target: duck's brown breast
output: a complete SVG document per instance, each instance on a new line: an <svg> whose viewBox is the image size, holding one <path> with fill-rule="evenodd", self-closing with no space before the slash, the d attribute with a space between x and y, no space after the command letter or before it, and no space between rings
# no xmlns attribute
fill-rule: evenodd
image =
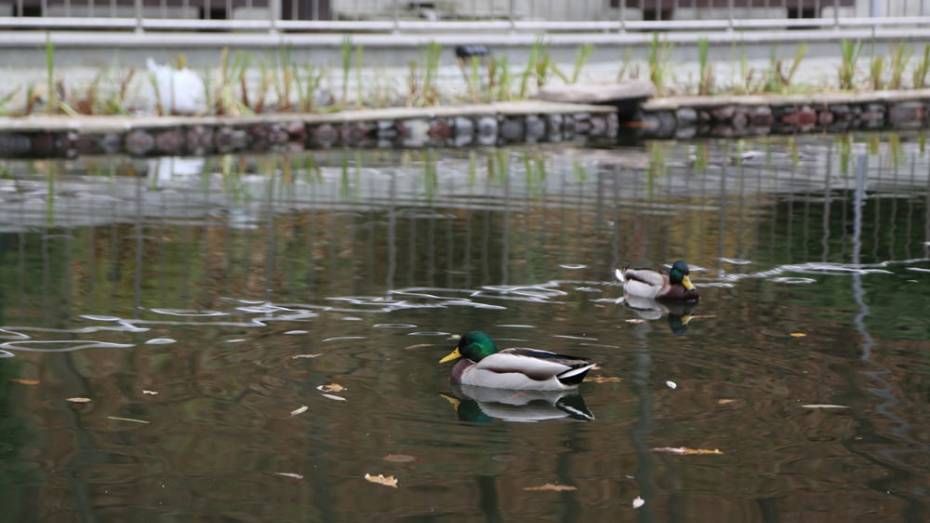
<svg viewBox="0 0 930 523"><path fill-rule="evenodd" d="M462 383L461 379L466 369L474 365L473 361L466 359L462 359L453 366L451 375L451 379L454 384L460 384Z"/></svg>

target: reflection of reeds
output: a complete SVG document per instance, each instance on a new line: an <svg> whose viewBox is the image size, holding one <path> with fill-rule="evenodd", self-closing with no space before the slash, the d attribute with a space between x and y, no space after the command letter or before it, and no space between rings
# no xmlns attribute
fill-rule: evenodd
<svg viewBox="0 0 930 523"><path fill-rule="evenodd" d="M852 134L845 134L839 136L837 140L839 145L839 167L841 175L844 177L848 176L851 163L852 153Z"/></svg>
<svg viewBox="0 0 930 523"><path fill-rule="evenodd" d="M427 149L424 160L424 190L426 199L430 201L433 199L438 187L437 161L438 162L436 151L432 149Z"/></svg>

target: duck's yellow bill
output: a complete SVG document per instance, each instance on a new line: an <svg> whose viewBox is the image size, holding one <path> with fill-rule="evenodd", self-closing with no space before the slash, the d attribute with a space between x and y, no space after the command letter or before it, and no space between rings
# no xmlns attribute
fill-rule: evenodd
<svg viewBox="0 0 930 523"><path fill-rule="evenodd" d="M457 346L453 351L441 359L438 363L444 363L456 360L462 357Z"/></svg>
<svg viewBox="0 0 930 523"><path fill-rule="evenodd" d="M683 325L688 325L694 318L694 316L690 315L684 315L681 317L681 321Z"/></svg>
<svg viewBox="0 0 930 523"><path fill-rule="evenodd" d="M682 279L682 284L686 290L690 291L695 289L695 287L691 281L689 276L685 275Z"/></svg>

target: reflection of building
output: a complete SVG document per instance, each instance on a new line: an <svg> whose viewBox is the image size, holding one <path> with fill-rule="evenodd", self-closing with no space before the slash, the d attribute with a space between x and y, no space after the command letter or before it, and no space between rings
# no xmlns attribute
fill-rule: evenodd
<svg viewBox="0 0 930 523"><path fill-rule="evenodd" d="M772 18L810 18L825 17L912 16L930 13L930 0L576 0L570 1L534 0L479 0L463 1L441 0L433 1L411 0L92 0L77 2L69 0L0 0L0 16L68 16L172 18L189 19L267 19L274 16L268 5L274 6L282 19L297 20L382 20L396 17L435 20L499 20L503 19L557 21L648 20L666 20Z"/></svg>

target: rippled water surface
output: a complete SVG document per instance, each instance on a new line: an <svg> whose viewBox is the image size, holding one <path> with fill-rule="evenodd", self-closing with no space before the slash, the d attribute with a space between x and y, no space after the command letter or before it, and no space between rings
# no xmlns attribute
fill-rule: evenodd
<svg viewBox="0 0 930 523"><path fill-rule="evenodd" d="M920 137L874 136L686 144L656 143L607 150L556 146L474 151L357 152L146 160L115 158L0 163L0 503L9 521L802 521L926 521L930 516L930 323L930 158ZM485 329L503 346L535 347L589 357L600 363L574 397L495 394L451 387L448 367L436 363L454 343L452 336L468 329ZM703 300L691 310L625 302L612 273L624 265L658 265L688 259ZM661 452L662 447L720 450L703 456ZM366 474L396 477L396 489L366 480Z"/></svg>

